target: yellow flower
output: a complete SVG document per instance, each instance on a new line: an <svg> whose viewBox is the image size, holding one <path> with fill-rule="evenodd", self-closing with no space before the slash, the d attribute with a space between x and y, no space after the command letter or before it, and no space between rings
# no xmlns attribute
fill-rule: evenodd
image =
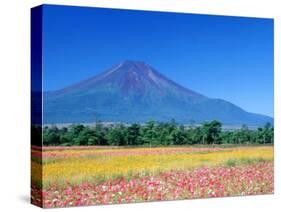
<svg viewBox="0 0 281 212"><path fill-rule="evenodd" d="M269 160L273 160L273 147L249 147L225 149L199 148L183 147L160 147L156 148L127 148L111 149L107 148L103 149L80 149L76 150L68 149L63 151L59 150L43 151L43 185L47 186L52 183L61 184L68 182L75 184L85 181L98 182L103 180L122 176L126 177L130 177L136 173L146 174L147 173L155 173L170 170L186 170L204 166L218 166L227 164L230 160L234 160L238 163L245 163L253 161ZM41 177L41 166L33 160L32 165L34 171L33 178L37 182Z"/></svg>

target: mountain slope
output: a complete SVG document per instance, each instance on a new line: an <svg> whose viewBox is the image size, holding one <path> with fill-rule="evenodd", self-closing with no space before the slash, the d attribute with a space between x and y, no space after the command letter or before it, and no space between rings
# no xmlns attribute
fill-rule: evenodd
<svg viewBox="0 0 281 212"><path fill-rule="evenodd" d="M229 102L219 99L211 99L189 89L179 85L165 77L153 68L143 62L125 61L96 76L60 90L44 93L44 123L64 123L87 122L92 122L97 118L102 121L123 122L144 122L149 120L166 121L173 119L181 123L188 123L192 120L199 122L217 119L226 124L243 124L260 125L268 122L272 122L272 118L257 114L249 113Z"/></svg>

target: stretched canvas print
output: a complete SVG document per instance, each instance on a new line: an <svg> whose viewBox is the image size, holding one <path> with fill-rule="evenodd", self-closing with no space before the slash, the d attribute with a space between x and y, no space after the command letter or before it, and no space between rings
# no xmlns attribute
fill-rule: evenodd
<svg viewBox="0 0 281 212"><path fill-rule="evenodd" d="M49 5L42 5L31 9L31 124L31 185L31 203L44 208L172 200L268 194L274 193L273 164L274 123L273 116L273 37L274 23L272 19L129 10Z"/></svg>

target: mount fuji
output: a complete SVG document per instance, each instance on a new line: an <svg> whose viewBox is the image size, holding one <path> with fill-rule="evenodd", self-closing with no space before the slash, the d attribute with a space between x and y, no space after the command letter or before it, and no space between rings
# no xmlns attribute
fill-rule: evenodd
<svg viewBox="0 0 281 212"><path fill-rule="evenodd" d="M43 114L45 124L58 123L88 123L98 119L103 122L113 122L140 123L152 120L163 122L174 119L179 123L190 123L191 120L197 123L201 123L205 121L217 120L229 125L239 125L243 124L254 125L262 125L268 122L273 123L273 118L263 115L248 112L230 102L220 99L209 98L190 89L182 86L171 80L166 77L149 65L143 62L137 61L124 61L103 72L100 74L59 90L43 92Z"/></svg>

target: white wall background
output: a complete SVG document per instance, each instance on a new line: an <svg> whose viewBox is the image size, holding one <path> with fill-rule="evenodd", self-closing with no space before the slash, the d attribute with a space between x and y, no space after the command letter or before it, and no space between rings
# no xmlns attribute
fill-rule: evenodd
<svg viewBox="0 0 281 212"><path fill-rule="evenodd" d="M29 171L30 167L29 116L30 99L29 95L30 83L30 8L43 3L105 7L135 9L167 11L243 16L266 17L275 17L275 23L275 143L275 195L210 199L161 202L132 204L104 206L84 207L64 209L55 209L51 211L61 210L80 211L106 211L111 210L123 212L135 210L135 212L144 210L149 211L222 211L227 212L243 210L244 211L277 211L281 200L281 168L280 154L281 146L280 142L281 138L280 121L280 100L281 84L280 64L281 15L281 0L52 0L8 0L1 1L0 10L0 121L0 205L1 211L10 211L14 210L27 211L34 211L40 209L29 204L29 198L30 176Z"/></svg>

